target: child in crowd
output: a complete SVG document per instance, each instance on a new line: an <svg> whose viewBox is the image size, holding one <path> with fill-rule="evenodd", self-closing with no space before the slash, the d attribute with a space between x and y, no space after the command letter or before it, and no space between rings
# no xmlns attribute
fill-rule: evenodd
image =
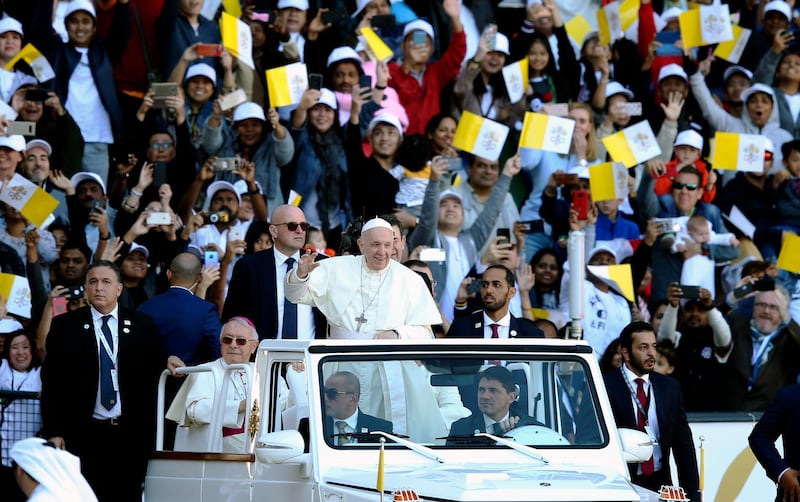
<svg viewBox="0 0 800 502"><path fill-rule="evenodd" d="M620 214L619 208L625 199L615 199L595 202L599 213L595 227L595 236L597 245L605 245L613 248L617 252L617 256L623 259L633 254L633 249L631 241L640 240L640 234L638 226L634 221L627 219Z"/></svg>
<svg viewBox="0 0 800 502"><path fill-rule="evenodd" d="M660 341L657 347L657 356L654 370L658 373L662 375L668 376L674 373L677 361L677 353L673 344L668 339L663 341Z"/></svg>
<svg viewBox="0 0 800 502"><path fill-rule="evenodd" d="M677 232L675 241L672 246L672 253L684 253L684 261L682 267L680 283L684 285L695 285L716 292L715 284L714 261L709 255L709 245L728 245L738 248L739 242L732 233L724 233L718 234L713 230L710 222L703 215L695 214L689 218L685 225L681 225L681 229ZM701 248L700 253L690 255L687 251L690 243L700 244Z"/></svg>
<svg viewBox="0 0 800 502"><path fill-rule="evenodd" d="M777 225L773 228L780 231L785 230L800 233L800 140L795 139L782 145L783 163L785 170L778 171L773 178L773 184L778 194L776 203L777 217Z"/></svg>
<svg viewBox="0 0 800 502"><path fill-rule="evenodd" d="M655 191L657 195L666 195L671 193L673 180L682 167L693 166L702 174L702 183L704 191L702 201L710 203L714 200L716 193L716 185L717 175L702 158L703 138L698 132L692 129L688 129L678 133L674 141L673 160L665 164L665 172L651 173L655 180Z"/></svg>
<svg viewBox="0 0 800 502"><path fill-rule="evenodd" d="M319 228L311 226L308 229L306 233L306 238L304 247L312 251L332 257L336 256L336 253L333 249L327 248L327 243L325 239L324 234Z"/></svg>
<svg viewBox="0 0 800 502"><path fill-rule="evenodd" d="M403 208L416 217L420 217L423 200L430 176L431 168L430 162L431 148L430 141L422 134L408 136L404 139L398 151L397 158L398 164L389 172L399 181L399 188L395 198L396 205Z"/></svg>

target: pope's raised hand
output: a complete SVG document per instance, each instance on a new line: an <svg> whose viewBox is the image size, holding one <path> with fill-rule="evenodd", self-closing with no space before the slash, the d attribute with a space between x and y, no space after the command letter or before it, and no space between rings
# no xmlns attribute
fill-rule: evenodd
<svg viewBox="0 0 800 502"><path fill-rule="evenodd" d="M301 279L305 279L313 270L320 265L315 261L318 253L314 252L308 252L302 255L298 263L297 270L297 277Z"/></svg>

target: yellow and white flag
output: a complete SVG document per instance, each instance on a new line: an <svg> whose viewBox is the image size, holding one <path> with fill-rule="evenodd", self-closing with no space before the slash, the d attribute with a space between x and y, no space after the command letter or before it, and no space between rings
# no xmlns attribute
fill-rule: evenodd
<svg viewBox="0 0 800 502"><path fill-rule="evenodd" d="M19 174L15 174L9 182L4 186L0 192L0 201L4 202L17 210L28 220L37 227L41 227L48 217L58 205L58 201L44 190Z"/></svg>
<svg viewBox="0 0 800 502"><path fill-rule="evenodd" d="M570 19L564 26L570 38L578 47L582 46L586 36L594 30L586 18L582 14L577 14Z"/></svg>
<svg viewBox="0 0 800 502"><path fill-rule="evenodd" d="M252 58L252 35L249 26L237 17L223 11L219 22L222 41L222 45L240 62L253 69L256 69Z"/></svg>
<svg viewBox="0 0 800 502"><path fill-rule="evenodd" d="M515 104L523 99L525 90L528 85L528 80L529 62L527 57L521 60L506 66L501 70L503 75L510 101Z"/></svg>
<svg viewBox="0 0 800 502"><path fill-rule="evenodd" d="M712 163L714 168L741 171L762 173L764 166L765 142L764 136L723 132L717 132L714 137Z"/></svg>
<svg viewBox="0 0 800 502"><path fill-rule="evenodd" d="M602 139L602 141L612 158L616 162L621 162L627 167L631 167L651 159L661 154L661 151L652 129L647 121L641 121L618 132Z"/></svg>
<svg viewBox="0 0 800 502"><path fill-rule="evenodd" d="M777 268L791 272L796 274L800 274L800 236L793 234L788 234L784 239L777 262Z"/></svg>
<svg viewBox="0 0 800 502"><path fill-rule="evenodd" d="M589 166L590 183L591 192L593 201L600 201L622 199L626 198L629 192L628 177L628 171L624 164L617 162L606 162L608 163L597 164Z"/></svg>
<svg viewBox="0 0 800 502"><path fill-rule="evenodd" d="M453 140L454 147L492 161L496 161L499 157L509 133L509 127L464 110L459 121Z"/></svg>
<svg viewBox="0 0 800 502"><path fill-rule="evenodd" d="M5 70L13 71L14 66L18 61L23 60L28 63L33 71L35 76L40 83L48 81L56 77L53 69L46 57L41 54L32 44L28 43L20 52L5 65Z"/></svg>
<svg viewBox="0 0 800 502"><path fill-rule="evenodd" d="M734 36L730 18L729 6L716 2L711 5L702 5L697 9L691 9L681 13L679 17L681 36L685 48L691 48L719 43L733 40Z"/></svg>
<svg viewBox="0 0 800 502"><path fill-rule="evenodd" d="M625 0L621 2L613 1L605 5L596 12L598 31L600 43L604 45L609 44L622 37L624 33L638 18L638 13L640 4L640 0Z"/></svg>
<svg viewBox="0 0 800 502"><path fill-rule="evenodd" d="M534 148L564 154L568 154L575 126L575 121L571 119L526 111L519 144L520 148Z"/></svg>
<svg viewBox="0 0 800 502"><path fill-rule="evenodd" d="M269 103L271 107L276 107L292 105L299 102L303 93L308 87L308 77L306 65L298 62L272 69L266 70L266 76L268 91Z"/></svg>
<svg viewBox="0 0 800 502"><path fill-rule="evenodd" d="M224 10L229 14L237 18L241 17L243 12L242 11L241 4L239 0L223 0L222 2Z"/></svg>
<svg viewBox="0 0 800 502"><path fill-rule="evenodd" d="M735 64L739 62L745 48L752 32L750 29L744 28L737 25L732 25L733 39L718 44L714 51L714 55Z"/></svg>
<svg viewBox="0 0 800 502"><path fill-rule="evenodd" d="M289 195L287 199L287 204L297 207L299 207L300 204L302 200L302 196L299 193L292 189L289 194Z"/></svg>
<svg viewBox="0 0 800 502"><path fill-rule="evenodd" d="M613 289L624 296L628 301L633 302L635 301L631 267L630 264L623 264L619 265L614 265L602 266L588 265L587 268L591 273L602 280Z"/></svg>
<svg viewBox="0 0 800 502"><path fill-rule="evenodd" d="M7 273L0 273L0 291L1 301L5 302L5 306L8 313L30 319L31 315L31 293L29 283L27 278Z"/></svg>
<svg viewBox="0 0 800 502"><path fill-rule="evenodd" d="M359 29L360 36L362 36L370 58L376 61L387 62L393 57L394 53L375 31L370 27L363 27Z"/></svg>

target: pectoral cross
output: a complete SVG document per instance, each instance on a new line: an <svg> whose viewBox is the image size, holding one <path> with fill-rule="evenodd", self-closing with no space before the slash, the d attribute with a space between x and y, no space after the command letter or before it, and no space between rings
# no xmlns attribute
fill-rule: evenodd
<svg viewBox="0 0 800 502"><path fill-rule="evenodd" d="M356 332L357 331L358 333L360 330L361 325L367 322L367 320L364 316L364 312L363 312L357 317L353 319L358 323Z"/></svg>

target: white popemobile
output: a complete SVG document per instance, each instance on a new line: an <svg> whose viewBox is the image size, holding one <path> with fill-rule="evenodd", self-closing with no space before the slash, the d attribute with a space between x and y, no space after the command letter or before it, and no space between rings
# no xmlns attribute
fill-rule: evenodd
<svg viewBox="0 0 800 502"><path fill-rule="evenodd" d="M184 500L216 502L271 500L302 502L374 502L382 498L377 489L381 443L385 445L382 483L388 501L396 490L398 499L449 501L659 501L659 495L631 484L626 462L641 462L651 456L652 444L643 432L616 428L596 358L586 342L563 340L473 340L442 339L426 341L302 341L262 340L254 367L235 365L228 370L246 369L250 375L245 422L246 444L242 452L222 451L222 405L211 424L179 432L175 450L163 450L165 371L160 387L158 446L149 463L145 489L146 502ZM503 436L478 432L449 437L450 424L477 411L477 374L491 365L502 365L512 373L516 387L513 414L526 415L528 425L513 428ZM359 412L391 422L392 433L362 430L340 433L326 421L326 399L336 399L337 389L325 388L330 376L345 371L357 376L360 383ZM224 385L215 402L225 402L227 389Z"/></svg>

